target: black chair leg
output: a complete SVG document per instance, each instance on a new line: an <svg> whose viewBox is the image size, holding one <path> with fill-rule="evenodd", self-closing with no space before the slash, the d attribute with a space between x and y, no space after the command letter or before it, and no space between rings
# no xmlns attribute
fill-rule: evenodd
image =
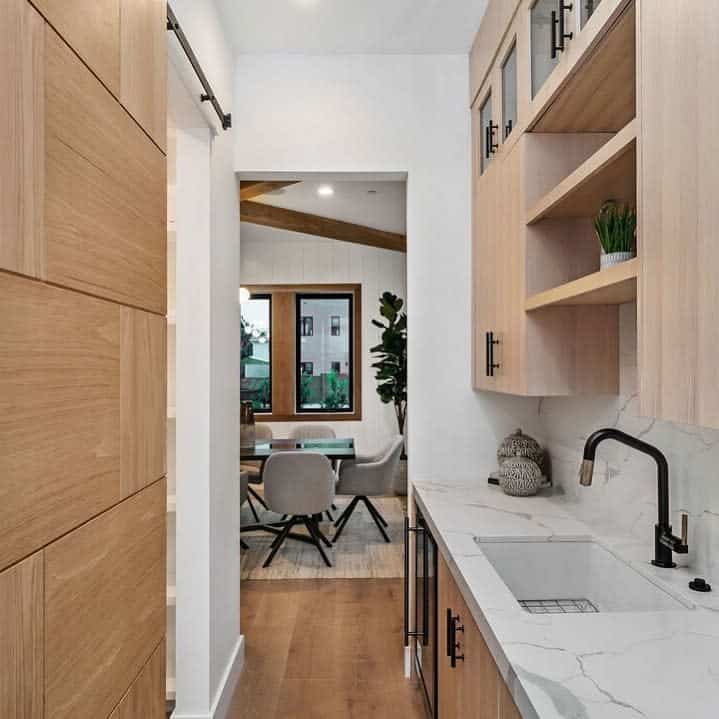
<svg viewBox="0 0 719 719"><path fill-rule="evenodd" d="M369 512L383 537L387 543L391 543L391 540L388 535L383 524L386 525L385 521L372 503L365 497L363 500Z"/></svg>
<svg viewBox="0 0 719 719"><path fill-rule="evenodd" d="M334 519L331 513L331 511L327 510L326 513L327 517L329 522L334 522Z"/></svg>
<svg viewBox="0 0 719 719"><path fill-rule="evenodd" d="M357 506L361 498L359 497L354 497L350 504L347 507L339 518L335 523L336 531L332 540L333 544L337 542L349 520Z"/></svg>
<svg viewBox="0 0 719 719"><path fill-rule="evenodd" d="M321 533L316 525L315 520L309 517L305 517L304 522L323 560L328 567L333 567L322 545Z"/></svg>
<svg viewBox="0 0 719 719"><path fill-rule="evenodd" d="M255 522L255 523L259 523L259 517L257 512L254 506L251 495L248 492L247 502L253 515Z"/></svg>
<svg viewBox="0 0 719 719"><path fill-rule="evenodd" d="M263 568L269 567L276 554L287 537L289 535L290 531L297 522L296 518L293 517L285 526L273 543L270 553L263 564Z"/></svg>
<svg viewBox="0 0 719 719"><path fill-rule="evenodd" d="M244 540L241 540L240 543L241 549L248 550L249 550L249 546L247 544Z"/></svg>
<svg viewBox="0 0 719 719"><path fill-rule="evenodd" d="M366 505L370 510L381 522L386 529L388 527L388 523L381 514L374 503L372 503L370 499L364 496L364 501Z"/></svg>
<svg viewBox="0 0 719 719"><path fill-rule="evenodd" d="M332 544L330 541L322 531L318 520L314 518L311 520L316 534L328 548L332 548Z"/></svg>
<svg viewBox="0 0 719 719"><path fill-rule="evenodd" d="M270 510L269 509L263 497L258 493L251 487L248 487L248 495L254 497L260 504L265 510Z"/></svg>

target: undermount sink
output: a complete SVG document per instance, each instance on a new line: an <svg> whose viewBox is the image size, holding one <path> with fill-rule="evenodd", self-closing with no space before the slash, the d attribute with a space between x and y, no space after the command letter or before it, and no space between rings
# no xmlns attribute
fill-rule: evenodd
<svg viewBox="0 0 719 719"><path fill-rule="evenodd" d="M676 599L602 546L592 541L483 541L478 543L487 558L512 593L527 611L543 614L609 612L628 612L684 610L692 607Z"/></svg>

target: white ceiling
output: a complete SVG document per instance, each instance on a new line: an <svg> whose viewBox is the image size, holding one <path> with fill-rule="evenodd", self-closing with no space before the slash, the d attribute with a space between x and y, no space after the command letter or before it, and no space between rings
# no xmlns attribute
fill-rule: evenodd
<svg viewBox="0 0 719 719"><path fill-rule="evenodd" d="M386 231L404 234L406 230L406 183L397 181L380 181L376 182L354 181L318 181L312 180L293 185L255 199L255 201L288 209L309 213ZM318 188L323 185L329 185L334 189L334 195L330 197L323 197L318 194Z"/></svg>
<svg viewBox="0 0 719 719"><path fill-rule="evenodd" d="M468 53L488 0L215 0L236 51L242 53L295 53L318 54L354 53L418 54Z"/></svg>

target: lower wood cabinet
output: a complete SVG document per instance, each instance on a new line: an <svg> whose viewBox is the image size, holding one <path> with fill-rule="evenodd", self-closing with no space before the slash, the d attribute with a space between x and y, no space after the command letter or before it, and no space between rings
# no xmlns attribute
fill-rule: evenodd
<svg viewBox="0 0 719 719"><path fill-rule="evenodd" d="M0 573L0 716L4 719L43 719L43 643L44 639L43 606L43 553L38 553Z"/></svg>
<svg viewBox="0 0 719 719"><path fill-rule="evenodd" d="M443 558L440 555L438 563L438 647L439 719L522 719L498 670L491 654Z"/></svg>
<svg viewBox="0 0 719 719"><path fill-rule="evenodd" d="M158 647L109 719L165 719L166 715L165 694L166 652L164 640Z"/></svg>

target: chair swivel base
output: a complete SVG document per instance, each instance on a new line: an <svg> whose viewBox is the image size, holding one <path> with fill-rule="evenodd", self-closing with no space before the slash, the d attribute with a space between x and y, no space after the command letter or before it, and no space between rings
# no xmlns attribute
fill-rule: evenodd
<svg viewBox="0 0 719 719"><path fill-rule="evenodd" d="M326 552L324 547L331 547L332 544L322 532L319 526L317 515L293 515L286 523L282 530L275 538L271 546L270 552L262 566L265 568L269 567L272 561L286 539L298 539L302 541L308 541L315 546L319 552L326 566L332 567L332 564ZM302 535L295 535L291 534L291 530L297 525L303 525L306 527L309 534L309 538Z"/></svg>
<svg viewBox="0 0 719 719"><path fill-rule="evenodd" d="M370 500L367 496L358 495L354 497L350 503L345 509L335 523L336 531L332 541L336 543L341 535L350 518L360 502L364 503L383 537L386 542L390 544L391 540L386 531L388 524L374 504Z"/></svg>

